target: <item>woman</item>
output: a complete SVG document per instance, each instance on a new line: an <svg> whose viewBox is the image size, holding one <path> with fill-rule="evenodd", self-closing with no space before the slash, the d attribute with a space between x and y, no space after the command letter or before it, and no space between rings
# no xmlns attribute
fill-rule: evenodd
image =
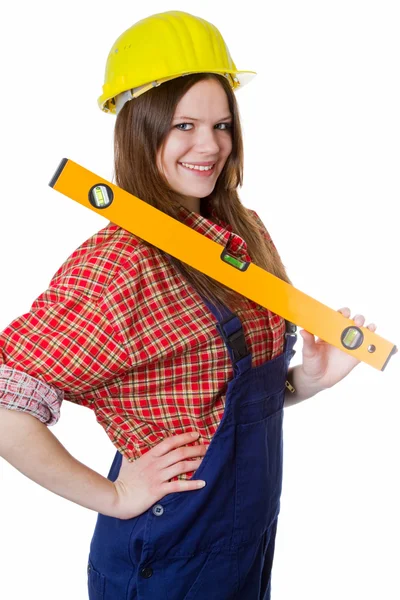
<svg viewBox="0 0 400 600"><path fill-rule="evenodd" d="M112 223L78 248L56 273L49 287L34 303L30 312L13 321L0 336L0 406L0 440L0 454L29 477L59 495L99 513L88 560L89 599L150 598L189 600L268 599L271 593L271 574L282 484L282 424L284 407L312 396L341 380L360 362L303 330L303 363L289 370L296 335L290 323ZM234 93L254 73L238 71L217 28L203 20L177 10L143 19L118 37L109 54L100 109L117 115L115 127L115 184L228 248L238 258L255 263L291 284L274 244L256 212L242 206L236 189L242 184L243 150L238 109ZM76 461L45 426L56 424L63 398L91 408L117 450L107 479ZM363 326L365 317L356 314L355 323ZM349 318L349 308L339 310Z"/></svg>

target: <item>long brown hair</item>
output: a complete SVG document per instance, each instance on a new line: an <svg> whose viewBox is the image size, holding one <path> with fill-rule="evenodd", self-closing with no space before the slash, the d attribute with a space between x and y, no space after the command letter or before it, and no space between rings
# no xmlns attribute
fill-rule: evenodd
<svg viewBox="0 0 400 600"><path fill-rule="evenodd" d="M127 102L117 116L114 133L114 154L115 184L181 222L179 207L184 197L170 188L167 181L157 168L156 159L157 154L169 132L177 105L186 92L198 81L213 78L220 82L226 92L232 117L232 151L228 158L211 194L200 200L201 215L212 220L210 210L214 209L217 218L232 226L233 232L239 235L247 244L247 252L255 264L287 282L291 283L280 257L273 244L266 239L257 222L240 201L237 190L238 186L242 186L243 174L243 144L238 107L234 93L225 77L216 74L200 73L176 78L150 90L136 98ZM243 303L243 296L172 256L170 261L195 289L213 303L218 300L235 312ZM143 241L147 246L155 247L150 243Z"/></svg>

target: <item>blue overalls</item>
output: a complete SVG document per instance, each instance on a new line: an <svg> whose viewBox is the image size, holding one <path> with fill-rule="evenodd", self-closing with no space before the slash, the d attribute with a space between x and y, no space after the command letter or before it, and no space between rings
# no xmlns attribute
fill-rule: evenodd
<svg viewBox="0 0 400 600"><path fill-rule="evenodd" d="M216 327L226 343L235 374L228 383L223 417L202 461L192 478L206 480L206 486L200 489L168 494L142 514L131 519L123 520L99 514L91 543L88 564L88 580L89 600L269 600L271 592L271 574L282 484L283 437L282 432L285 383L290 360L295 353L293 349L297 339L296 327L287 321L284 353L256 367L252 367L240 319L226 307L219 305L222 312L202 298L217 319ZM123 456L117 451L108 476L111 481L117 480Z"/></svg>

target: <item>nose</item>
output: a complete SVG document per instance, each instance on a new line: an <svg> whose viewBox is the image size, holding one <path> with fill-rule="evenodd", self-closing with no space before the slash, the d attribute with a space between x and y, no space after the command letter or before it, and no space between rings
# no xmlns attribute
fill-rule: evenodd
<svg viewBox="0 0 400 600"><path fill-rule="evenodd" d="M220 143L217 136L221 135L219 131L215 129L207 127L203 127L198 129L198 130L195 142L196 149L200 152L209 155L207 156L215 155L219 152L220 148Z"/></svg>

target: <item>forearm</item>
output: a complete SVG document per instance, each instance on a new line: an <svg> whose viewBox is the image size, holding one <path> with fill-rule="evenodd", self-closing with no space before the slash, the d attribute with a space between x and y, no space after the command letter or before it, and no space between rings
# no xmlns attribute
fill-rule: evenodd
<svg viewBox="0 0 400 600"><path fill-rule="evenodd" d="M109 480L78 461L71 455L51 432L47 426L31 415L20 411L0 407L0 456L26 476L35 482L56 494L89 509L110 516L114 516L113 510L117 499L117 495L114 484Z"/></svg>
<svg viewBox="0 0 400 600"><path fill-rule="evenodd" d="M317 384L307 379L302 369L302 365L297 365L288 369L287 379L296 391L293 393L286 389L284 401L284 407L286 408L314 396L324 390Z"/></svg>

